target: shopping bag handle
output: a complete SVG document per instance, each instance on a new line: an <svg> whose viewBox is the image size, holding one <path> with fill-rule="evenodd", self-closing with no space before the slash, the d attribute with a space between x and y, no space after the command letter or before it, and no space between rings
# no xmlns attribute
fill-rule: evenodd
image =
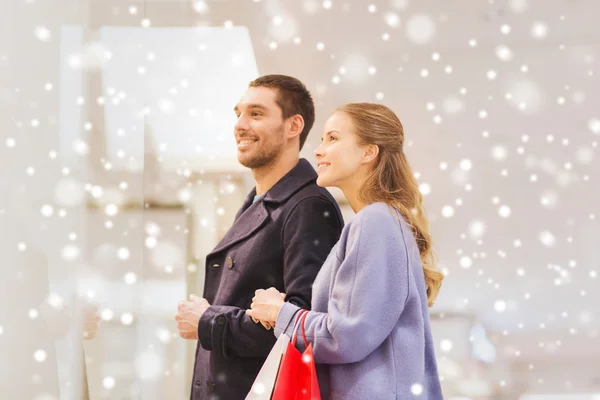
<svg viewBox="0 0 600 400"><path fill-rule="evenodd" d="M298 330L301 325L302 329L302 334L305 346L306 347L308 347L308 345L305 334L305 327L304 327L307 315L308 315L309 311L303 309L297 319L297 323L294 330L293 340L293 344L295 347L297 338L297 334L296 330Z"/></svg>
<svg viewBox="0 0 600 400"><path fill-rule="evenodd" d="M306 349L307 347L308 349L308 345L305 333L305 324L308 314L308 310L304 315L302 321L302 334Z"/></svg>
<svg viewBox="0 0 600 400"><path fill-rule="evenodd" d="M308 312L308 310L302 309L300 309L300 312L296 319L292 332L292 344L295 346L297 336L299 328L300 328L300 322L302 318L303 315Z"/></svg>
<svg viewBox="0 0 600 400"><path fill-rule="evenodd" d="M294 319L295 319L298 312L302 311L302 309L298 308L293 314L291 318L288 323L283 332L285 333Z"/></svg>

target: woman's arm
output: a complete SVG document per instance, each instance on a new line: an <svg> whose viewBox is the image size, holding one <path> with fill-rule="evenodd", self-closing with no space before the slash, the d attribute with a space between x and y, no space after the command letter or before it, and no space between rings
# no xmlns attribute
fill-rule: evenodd
<svg viewBox="0 0 600 400"><path fill-rule="evenodd" d="M305 326L307 340L313 344L315 361L319 363L337 364L357 362L363 359L378 347L390 334L404 308L409 289L409 265L406 244L398 223L388 210L381 207L367 210L358 221L353 222L347 239L345 255L335 275L327 312L310 311L307 316ZM298 307L286 302L278 313L275 330L276 337L281 334ZM299 337L297 342L303 347L303 339ZM291 327L284 333L291 335Z"/></svg>

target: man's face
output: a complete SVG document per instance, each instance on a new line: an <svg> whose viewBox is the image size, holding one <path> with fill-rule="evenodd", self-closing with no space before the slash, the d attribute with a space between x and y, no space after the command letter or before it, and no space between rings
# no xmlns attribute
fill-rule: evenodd
<svg viewBox="0 0 600 400"><path fill-rule="evenodd" d="M282 111L276 102L277 90L263 87L250 87L236 106L234 110L238 118L234 130L238 151L238 161L246 167L253 169L262 167L273 163L283 151L285 146L285 131Z"/></svg>

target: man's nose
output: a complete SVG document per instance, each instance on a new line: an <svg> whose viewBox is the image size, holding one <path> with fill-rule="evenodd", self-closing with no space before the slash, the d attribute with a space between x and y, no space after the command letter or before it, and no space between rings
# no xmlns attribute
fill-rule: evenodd
<svg viewBox="0 0 600 400"><path fill-rule="evenodd" d="M236 133L240 131L244 131L248 130L248 120L244 116L240 116L237 120L234 126L234 129Z"/></svg>

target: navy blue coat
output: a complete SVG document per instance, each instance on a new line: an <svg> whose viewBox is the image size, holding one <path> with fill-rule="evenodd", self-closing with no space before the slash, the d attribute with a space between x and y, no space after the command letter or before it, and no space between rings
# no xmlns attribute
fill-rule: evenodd
<svg viewBox="0 0 600 400"><path fill-rule="evenodd" d="M272 330L267 330L260 324L255 323L244 313L250 306L256 290L273 287L286 294L286 300L303 308L310 309L313 282L332 248L339 239L343 226L343 218L335 200L327 190L316 185L317 173L307 160L301 159L298 164L266 193L264 199L253 204L255 188L249 193L232 226L215 248L206 258L204 296L212 306L201 317L198 328L199 341L197 347L191 393L191 400L236 400L245 398L276 339Z"/></svg>

